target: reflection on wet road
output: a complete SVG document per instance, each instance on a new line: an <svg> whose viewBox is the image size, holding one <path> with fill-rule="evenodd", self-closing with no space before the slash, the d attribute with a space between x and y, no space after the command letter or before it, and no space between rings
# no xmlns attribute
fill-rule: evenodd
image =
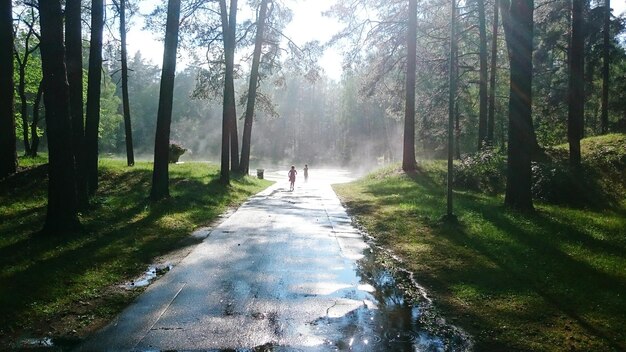
<svg viewBox="0 0 626 352"><path fill-rule="evenodd" d="M434 314L427 299L405 296L400 288L412 285L409 276L378 264L384 255L369 247L355 228L330 186L331 182L349 179L344 172L312 170L308 184L297 179L295 191L290 192L286 174L268 172L266 177L277 180L276 184L252 198L210 233L206 240L176 267L153 285L111 324L81 346L81 350L131 350L135 351L180 350L334 351L339 350L366 351L464 351L470 348L469 339Z"/></svg>

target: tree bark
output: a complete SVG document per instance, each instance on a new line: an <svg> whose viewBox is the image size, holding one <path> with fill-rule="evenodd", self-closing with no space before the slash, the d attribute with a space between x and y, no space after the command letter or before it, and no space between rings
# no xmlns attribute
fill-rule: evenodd
<svg viewBox="0 0 626 352"><path fill-rule="evenodd" d="M44 85L44 103L46 107L46 116L48 135L49 161L49 173L47 213L43 233L61 234L76 231L80 226L77 214L71 127L69 104L69 88L64 58L63 33L63 17L60 0L48 0L39 2L40 10L42 68Z"/></svg>
<svg viewBox="0 0 626 352"><path fill-rule="evenodd" d="M69 103L70 115L72 126L72 140L73 144L72 149L74 158L76 177L77 200L79 208L85 208L88 203L88 193L87 182L85 172L85 147L84 143L85 135L83 101L83 70L82 49L81 4L81 0L66 0L65 15L65 33L66 55L67 72L69 87Z"/></svg>
<svg viewBox="0 0 626 352"><path fill-rule="evenodd" d="M39 143L40 145L40 139L37 133L37 129L40 118L40 105L43 95L43 86L44 88L43 80L41 80L39 85L33 105L33 119L31 125L31 157L36 157L38 153Z"/></svg>
<svg viewBox="0 0 626 352"><path fill-rule="evenodd" d="M533 22L534 0L504 0L502 11L504 28L510 63L510 93L509 105L507 181L505 199L505 205L511 208L526 211L534 211L531 189L532 184L531 165L531 160L534 147L534 136L532 124L532 78Z"/></svg>
<svg viewBox="0 0 626 352"><path fill-rule="evenodd" d="M451 0L450 39L450 47L449 52L450 56L449 67L449 87L448 122L448 127L447 176L447 217L453 217L453 165L454 143L454 122L456 113L457 73L457 65L456 61L457 51L456 24L456 0Z"/></svg>
<svg viewBox="0 0 626 352"><path fill-rule="evenodd" d="M605 0L605 2L603 32L603 60L602 77L603 81L602 90L602 99L601 122L601 134L605 134L608 133L608 111L609 91L610 69L609 71L610 59L610 21L611 9L610 0Z"/></svg>
<svg viewBox="0 0 626 352"><path fill-rule="evenodd" d="M17 169L17 157L15 127L14 106L14 88L13 73L14 69L13 52L6 48L13 48L14 44L14 40L12 22L12 0L0 0L0 47L5 49L0 51L0 179L15 173Z"/></svg>
<svg viewBox="0 0 626 352"><path fill-rule="evenodd" d="M479 129L478 150L482 148L483 144L487 142L487 105L488 101L487 88L488 75L487 68L487 47L486 24L485 7L484 0L477 0L478 13L479 19Z"/></svg>
<svg viewBox="0 0 626 352"><path fill-rule="evenodd" d="M236 45L236 26L237 4L237 0L231 0L230 7L228 25L230 43L228 47L229 53L227 57L226 70L230 72L229 79L226 83L226 87L229 92L229 103L228 107L229 111L230 127L230 148L231 170L235 172L240 172L239 159L238 132L236 108L236 102L234 84L234 60Z"/></svg>
<svg viewBox="0 0 626 352"><path fill-rule="evenodd" d="M158 110L157 115L157 127L155 139L154 165L150 198L154 202L169 197L169 144L173 97L176 62L176 56L178 41L178 35L180 15L180 0L169 0L168 4L166 30L164 44L163 64L162 68Z"/></svg>
<svg viewBox="0 0 626 352"><path fill-rule="evenodd" d="M31 25L24 41L25 43L24 53L21 58L16 48L15 51L15 56L18 66L18 75L19 79L17 89L20 102L20 113L22 121L22 133L25 155L31 155L31 147L29 139L28 107L28 101L26 93L26 71L30 55L38 48L38 44L31 48L30 45L30 41L34 33L33 27Z"/></svg>
<svg viewBox="0 0 626 352"><path fill-rule="evenodd" d="M234 33L231 33L231 28L234 28L230 22L233 8L236 8L236 0L231 0L230 6L231 16L229 16L226 4L226 0L220 0L220 11L222 24L225 66L225 80L223 102L222 139L221 168L220 177L221 182L228 185L230 181L229 162L233 159L232 154L234 152L232 148L234 143L232 142L233 134L233 122L236 122L236 113L234 91L234 44L235 42Z"/></svg>
<svg viewBox="0 0 626 352"><path fill-rule="evenodd" d="M417 0L409 0L407 40L407 61L406 84L405 118L404 125L403 162L402 167L405 172L412 172L416 170L415 143L415 95L416 73L416 55L417 33Z"/></svg>
<svg viewBox="0 0 626 352"><path fill-rule="evenodd" d="M91 27L91 36L90 45L87 96L85 133L86 175L89 195L94 195L98 187L98 144L99 140L100 104L102 65L102 38L104 21L103 16L104 7L103 0L92 0Z"/></svg>
<svg viewBox="0 0 626 352"><path fill-rule="evenodd" d="M126 0L120 0L119 12L120 18L121 57L121 73L122 95L123 113L124 117L125 137L127 160L127 166L134 166L134 157L133 142L130 110L128 86L128 66L127 62L126 25L126 21L125 10Z"/></svg>
<svg viewBox="0 0 626 352"><path fill-rule="evenodd" d="M579 168L581 161L580 141L582 137L584 106L584 53L583 12L583 0L572 0L572 24L570 45L569 52L569 85L568 134L570 165L575 169Z"/></svg>
<svg viewBox="0 0 626 352"><path fill-rule="evenodd" d="M240 167L242 173L247 174L249 173L249 163L251 147L251 133L252 129L255 103L258 83L259 69L262 48L268 0L261 0L257 22L257 30L255 40L255 46L254 50L249 83L247 104L244 123L244 128L242 140L241 160Z"/></svg>
<svg viewBox="0 0 626 352"><path fill-rule="evenodd" d="M489 90L488 111L487 126L487 143L492 146L494 142L495 118L495 99L496 89L497 67L497 54L498 40L499 0L494 0L494 13L492 35L491 62L490 87Z"/></svg>

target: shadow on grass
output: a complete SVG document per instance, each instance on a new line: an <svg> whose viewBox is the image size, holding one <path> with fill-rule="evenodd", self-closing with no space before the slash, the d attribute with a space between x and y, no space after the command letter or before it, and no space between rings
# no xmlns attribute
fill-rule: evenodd
<svg viewBox="0 0 626 352"><path fill-rule="evenodd" d="M445 290L450 292L452 284L470 285L483 304L492 304L489 297L512 296L520 302L524 301L523 310L513 309L514 305L494 306L489 314L472 315L468 320L484 329L497 330L503 321L540 322L550 325L556 314L566 316L587 332L614 350L626 350L626 302L623 297L626 287L626 282L620 265L626 258L625 233L596 237L587 229L583 213L601 219L606 216L619 220L624 209L616 209L612 211L570 210L581 213L571 218L559 212L559 208L542 207L534 214L524 214L506 210L500 198L465 192L455 192L455 211L459 216L459 225L449 225L438 221L445 210L444 186L427 173L419 171L411 175L400 175L397 183L395 179L364 184L363 191L375 197L373 201L360 200L347 203L353 213L366 215L374 219L374 231L386 240L385 230L412 236L405 231L407 220L412 219L432 229L432 236L424 236L417 241L429 245L436 254L436 259L450 263L431 263L435 272L424 274ZM611 234L620 226L598 225L600 233ZM487 345L477 346L483 348L500 348L507 345L492 339ZM505 315L497 316L497 311L508 310ZM381 211L387 207L394 207L392 212ZM526 299L533 296L542 297L538 300ZM621 220L621 224L626 226L626 221Z"/></svg>
<svg viewBox="0 0 626 352"><path fill-rule="evenodd" d="M102 170L98 194L89 211L81 216L84 231L77 235L43 236L37 234L45 219L45 198L38 203L28 203L29 194L44 192L46 185L45 174L23 174L28 180L5 180L0 183L0 201L15 205L0 212L3 221L0 237L0 311L0 335L32 328L46 319L70 313L74 303L99 297L103 288L138 274L156 257L190 244L187 236L196 226L210 223L229 206L239 203L262 188L260 184L245 178L233 178L231 186L225 187L206 169L200 171L185 169L170 173L171 198L152 204L148 199L151 176L150 169L113 167ZM15 188L12 193L15 197L5 196L6 187ZM103 314L111 314L110 307L103 307Z"/></svg>

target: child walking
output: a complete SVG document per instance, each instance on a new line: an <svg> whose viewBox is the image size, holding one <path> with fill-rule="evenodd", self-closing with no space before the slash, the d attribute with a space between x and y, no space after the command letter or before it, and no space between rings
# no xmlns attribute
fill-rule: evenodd
<svg viewBox="0 0 626 352"><path fill-rule="evenodd" d="M289 170L288 174L290 185L290 191L292 191L294 190L294 186L297 173L295 166L292 165L290 170Z"/></svg>

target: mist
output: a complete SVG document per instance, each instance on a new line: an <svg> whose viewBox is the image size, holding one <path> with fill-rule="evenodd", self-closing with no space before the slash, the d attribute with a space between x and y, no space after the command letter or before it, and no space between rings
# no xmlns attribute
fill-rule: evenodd
<svg viewBox="0 0 626 352"><path fill-rule="evenodd" d="M300 169L306 164L311 168L348 168L360 174L400 159L401 150L402 122L375 97L363 98L360 92L360 82L353 76L347 76L338 82L322 75L317 81L311 81L296 72L284 76L280 84L267 80L262 83L260 91L264 99L257 107L252 132L250 171L257 168L280 169L295 165ZM194 97L199 69L189 67L176 76L171 131L171 142L179 144L188 150L179 160L184 161L198 160L218 162L221 149L222 100L219 96L210 99ZM132 69L130 93L135 150L140 159L152 160L157 109L159 69L145 60L138 54L129 62ZM245 106L245 93L246 79L241 79L236 82L239 103L237 107L239 139L240 144ZM116 135L110 138L117 140L116 147L101 146L103 153L125 154L123 128L120 120L118 129L107 132Z"/></svg>

